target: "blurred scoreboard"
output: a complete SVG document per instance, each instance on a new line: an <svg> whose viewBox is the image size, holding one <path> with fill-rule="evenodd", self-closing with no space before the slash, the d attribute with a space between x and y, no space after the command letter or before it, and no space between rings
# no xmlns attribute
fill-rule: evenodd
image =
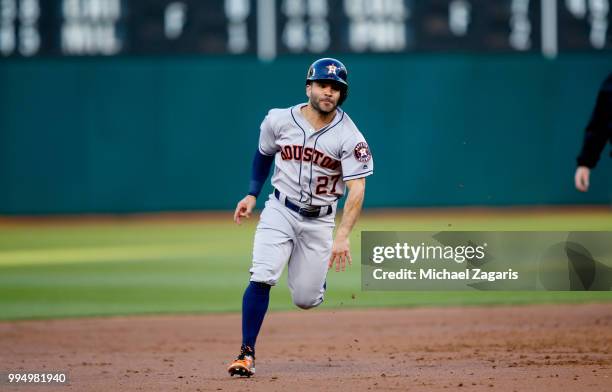
<svg viewBox="0 0 612 392"><path fill-rule="evenodd" d="M541 52L551 58L561 51L608 51L612 49L610 0L302 0L0 0L0 57L153 55L176 54L252 54L264 59L271 59L279 55L297 53L391 53L424 52Z"/></svg>

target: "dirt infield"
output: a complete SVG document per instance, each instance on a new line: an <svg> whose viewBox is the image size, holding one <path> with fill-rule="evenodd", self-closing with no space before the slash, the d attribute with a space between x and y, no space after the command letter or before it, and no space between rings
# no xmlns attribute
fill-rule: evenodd
<svg viewBox="0 0 612 392"><path fill-rule="evenodd" d="M395 309L348 311L312 310L268 314L258 343L257 374L253 379L230 378L226 372L227 364L237 352L240 340L240 315L128 317L40 321L0 322L0 373L11 371L67 371L71 382L69 386L51 387L22 386L13 388L0 385L1 390L30 391L258 391L439 391L458 390L481 391L612 391L612 304L589 304L585 305L545 305L501 307Z"/></svg>

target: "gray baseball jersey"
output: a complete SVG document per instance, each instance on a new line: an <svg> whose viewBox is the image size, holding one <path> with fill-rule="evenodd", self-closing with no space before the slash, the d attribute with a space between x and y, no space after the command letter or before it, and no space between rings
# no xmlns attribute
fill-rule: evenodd
<svg viewBox="0 0 612 392"><path fill-rule="evenodd" d="M316 132L302 115L300 109L305 103L286 109L271 109L262 123L259 142L259 151L265 155L275 155L275 169L272 179L272 185L292 200L301 203L314 206L329 205L341 198L345 191L345 182L373 174L373 162L369 148L363 136L348 115L338 108L335 117L327 126Z"/></svg>
<svg viewBox="0 0 612 392"><path fill-rule="evenodd" d="M334 217L337 201L344 194L346 181L368 176L373 173L373 160L368 146L363 136L346 113L338 108L333 120L322 129L315 132L299 110L306 103L285 109L271 109L262 123L259 141L259 151L267 156L275 155L275 168L271 183L283 196L271 195L261 215L255 236L250 280L275 285L280 277L285 266L288 262L288 284L294 304L302 308L309 308L319 305L323 300L326 284L327 265L331 252L333 240ZM332 205L334 214L313 218L303 216L283 205L284 197L301 206L325 206Z"/></svg>

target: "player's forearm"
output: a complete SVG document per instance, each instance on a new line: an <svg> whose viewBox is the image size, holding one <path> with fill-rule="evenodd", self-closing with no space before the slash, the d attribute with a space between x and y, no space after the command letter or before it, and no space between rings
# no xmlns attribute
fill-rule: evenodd
<svg viewBox="0 0 612 392"><path fill-rule="evenodd" d="M359 181L351 186L344 208L341 223L335 236L343 238L348 238L359 216L361 211L365 193L365 181Z"/></svg>
<svg viewBox="0 0 612 392"><path fill-rule="evenodd" d="M248 195L254 196L256 198L258 197L269 174L272 164L274 160L274 156L268 156L261 154L258 149L255 153L253 160L252 173L250 185Z"/></svg>

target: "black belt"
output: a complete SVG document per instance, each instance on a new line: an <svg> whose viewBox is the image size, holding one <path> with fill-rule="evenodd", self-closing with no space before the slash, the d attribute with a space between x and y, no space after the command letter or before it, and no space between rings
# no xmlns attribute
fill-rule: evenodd
<svg viewBox="0 0 612 392"><path fill-rule="evenodd" d="M316 207L308 208L301 207L295 204L285 197L284 205L288 208L305 217L314 218L328 215L332 213L333 209L331 205L325 206ZM281 194L275 187L274 192L275 197L281 202ZM325 213L324 209L328 209Z"/></svg>

